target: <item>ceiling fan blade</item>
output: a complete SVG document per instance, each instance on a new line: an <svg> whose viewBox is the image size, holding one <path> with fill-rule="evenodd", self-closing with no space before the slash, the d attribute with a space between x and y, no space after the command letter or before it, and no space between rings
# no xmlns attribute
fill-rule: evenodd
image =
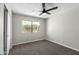
<svg viewBox="0 0 79 59"><path fill-rule="evenodd" d="M46 12L47 14L51 14L52 13Z"/></svg>
<svg viewBox="0 0 79 59"><path fill-rule="evenodd" d="M42 3L42 8L45 9L45 3Z"/></svg>
<svg viewBox="0 0 79 59"><path fill-rule="evenodd" d="M40 13L41 16L43 13Z"/></svg>
<svg viewBox="0 0 79 59"><path fill-rule="evenodd" d="M50 9L49 9L45 11L49 11L59 8L57 6L55 7L54 7Z"/></svg>

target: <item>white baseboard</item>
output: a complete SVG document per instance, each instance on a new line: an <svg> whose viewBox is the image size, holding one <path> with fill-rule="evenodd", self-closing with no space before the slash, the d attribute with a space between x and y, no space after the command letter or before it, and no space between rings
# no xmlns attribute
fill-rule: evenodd
<svg viewBox="0 0 79 59"><path fill-rule="evenodd" d="M46 39L49 41L60 45L71 49L79 52L79 50L77 49L64 44L61 44L61 43L50 40Z"/></svg>
<svg viewBox="0 0 79 59"><path fill-rule="evenodd" d="M26 42L25 42L14 44L12 46L21 44L28 43L35 42L35 41L46 40L44 39L40 39L38 40L34 40Z"/></svg>

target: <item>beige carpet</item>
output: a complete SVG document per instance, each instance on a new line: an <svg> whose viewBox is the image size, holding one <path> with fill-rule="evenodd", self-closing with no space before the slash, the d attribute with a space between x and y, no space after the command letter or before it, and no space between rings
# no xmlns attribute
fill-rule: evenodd
<svg viewBox="0 0 79 59"><path fill-rule="evenodd" d="M10 51L10 53L8 54L13 55L79 55L79 52L73 50L59 45L48 41L46 40L43 40L39 41L30 43L22 44L14 46L13 47Z"/></svg>

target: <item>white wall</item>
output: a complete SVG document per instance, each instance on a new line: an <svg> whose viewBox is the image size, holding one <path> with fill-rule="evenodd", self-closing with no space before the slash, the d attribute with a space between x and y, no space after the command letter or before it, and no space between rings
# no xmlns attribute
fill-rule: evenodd
<svg viewBox="0 0 79 59"><path fill-rule="evenodd" d="M48 17L47 26L47 40L60 44L65 46L76 50L79 51L79 4L54 4L59 7L58 9L53 11L53 15L49 18Z"/></svg>
<svg viewBox="0 0 79 59"><path fill-rule="evenodd" d="M3 38L3 33L4 29L3 31L4 26L3 28L4 24L3 26L4 22L4 5L0 3L0 54L4 54L4 48L3 41L4 43Z"/></svg>
<svg viewBox="0 0 79 59"><path fill-rule="evenodd" d="M13 30L12 39L12 44L15 45L25 43L36 41L45 39L45 20L43 19L34 17L28 16L17 14L14 13L12 19L13 19L12 22L12 27L13 25L12 29L13 27L12 32ZM30 33L32 32L24 33L23 34L22 27L22 20L33 21L39 21L41 26L40 27L40 32L36 33Z"/></svg>

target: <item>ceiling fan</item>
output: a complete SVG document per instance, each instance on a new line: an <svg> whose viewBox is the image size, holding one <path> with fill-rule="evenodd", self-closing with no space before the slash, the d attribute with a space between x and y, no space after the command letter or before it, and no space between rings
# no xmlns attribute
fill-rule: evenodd
<svg viewBox="0 0 79 59"><path fill-rule="evenodd" d="M57 6L46 10L45 7L45 3L42 3L42 6L43 10L39 12L41 12L40 15L45 14L43 13L50 14L52 13L47 12L53 10L54 10L58 8Z"/></svg>

